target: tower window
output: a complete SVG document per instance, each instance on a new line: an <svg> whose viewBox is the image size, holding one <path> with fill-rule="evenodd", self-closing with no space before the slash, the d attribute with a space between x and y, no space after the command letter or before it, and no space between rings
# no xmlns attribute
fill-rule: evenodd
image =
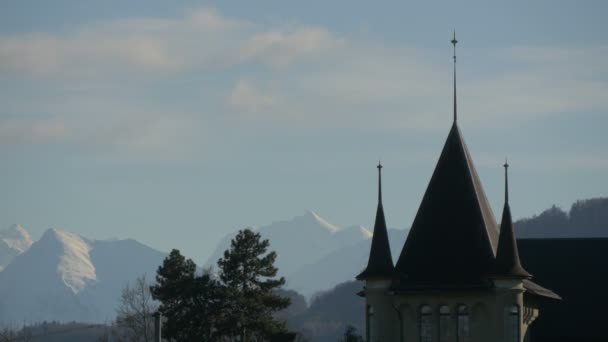
<svg viewBox="0 0 608 342"><path fill-rule="evenodd" d="M520 342L520 333L521 329L520 318L520 308L516 303L505 308L505 317L504 315L505 323L505 341L510 342Z"/></svg>
<svg viewBox="0 0 608 342"><path fill-rule="evenodd" d="M367 307L366 318L366 337L368 342L371 342L374 337L373 325L373 321L374 311L373 306L368 305Z"/></svg>
<svg viewBox="0 0 608 342"><path fill-rule="evenodd" d="M419 311L420 319L420 342L433 342L433 333L432 312L432 308L428 305L421 306Z"/></svg>
<svg viewBox="0 0 608 342"><path fill-rule="evenodd" d="M446 342L451 341L451 323L450 325L451 318L451 314L450 307L446 305L442 305L439 309L439 342Z"/></svg>
<svg viewBox="0 0 608 342"><path fill-rule="evenodd" d="M457 342L470 342L470 316L468 307L465 305L459 305L457 308L457 325L458 323L457 332Z"/></svg>

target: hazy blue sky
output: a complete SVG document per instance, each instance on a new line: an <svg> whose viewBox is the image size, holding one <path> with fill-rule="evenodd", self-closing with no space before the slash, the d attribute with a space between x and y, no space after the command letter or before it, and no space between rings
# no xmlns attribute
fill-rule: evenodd
<svg viewBox="0 0 608 342"><path fill-rule="evenodd" d="M0 1L0 227L21 223L37 236L48 227L63 228L93 238L132 237L159 249L178 248L202 263L220 237L235 229L290 218L309 208L337 225L371 224L375 214L376 162L381 157L384 165L385 209L389 226L404 228L411 224L451 124L452 28L457 29L459 64L459 122L497 217L501 214L503 157L511 159L511 204L516 217L529 216L555 204L566 208L577 199L608 195L608 57L608 1L447 1L215 1L37 1Z"/></svg>

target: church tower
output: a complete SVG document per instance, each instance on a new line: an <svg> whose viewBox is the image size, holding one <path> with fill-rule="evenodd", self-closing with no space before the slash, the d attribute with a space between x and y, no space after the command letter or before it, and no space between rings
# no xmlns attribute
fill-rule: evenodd
<svg viewBox="0 0 608 342"><path fill-rule="evenodd" d="M387 231L380 197L368 267L356 278L366 282L362 295L366 296L367 342L489 342L527 342L528 327L539 314L538 303L546 299L559 299L558 295L531 281L532 276L521 265L514 233L508 199L508 166L505 162L505 203L500 228L497 224L459 127L457 119L456 72L456 34L451 41L454 46L454 78L453 123L400 255L394 268L391 259Z"/></svg>

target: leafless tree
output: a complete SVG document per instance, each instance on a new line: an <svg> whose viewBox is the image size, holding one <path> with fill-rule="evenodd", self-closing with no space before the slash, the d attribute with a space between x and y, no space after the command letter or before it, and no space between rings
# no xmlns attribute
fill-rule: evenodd
<svg viewBox="0 0 608 342"><path fill-rule="evenodd" d="M15 341L17 338L17 334L12 330L7 327L4 327L0 333L0 342L8 342Z"/></svg>
<svg viewBox="0 0 608 342"><path fill-rule="evenodd" d="M150 291L150 284L146 279L146 275L139 276L133 285L127 284L122 291L119 308L117 309L116 328L116 334L119 341L132 342L152 342L154 338L154 319L153 314L156 312L158 305L152 298Z"/></svg>

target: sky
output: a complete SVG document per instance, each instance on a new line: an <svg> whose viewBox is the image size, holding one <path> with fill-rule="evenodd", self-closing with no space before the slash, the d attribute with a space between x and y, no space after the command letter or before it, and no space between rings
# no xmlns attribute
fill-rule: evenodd
<svg viewBox="0 0 608 342"><path fill-rule="evenodd" d="M384 207L389 226L409 229L452 122L452 30L456 30L458 42L458 121L497 218L502 208L504 158L510 162L510 201L514 217L529 217L555 204L567 210L575 200L608 195L608 114L608 20L608 1L445 1L259 1L61 0L51 1L5 0L0 7L0 228L20 223L36 237L50 227L70 230L92 239L133 238L165 252L175 247L202 265L222 236L237 229L288 219L309 210L340 226L373 224L376 202L376 164L382 159Z"/></svg>

